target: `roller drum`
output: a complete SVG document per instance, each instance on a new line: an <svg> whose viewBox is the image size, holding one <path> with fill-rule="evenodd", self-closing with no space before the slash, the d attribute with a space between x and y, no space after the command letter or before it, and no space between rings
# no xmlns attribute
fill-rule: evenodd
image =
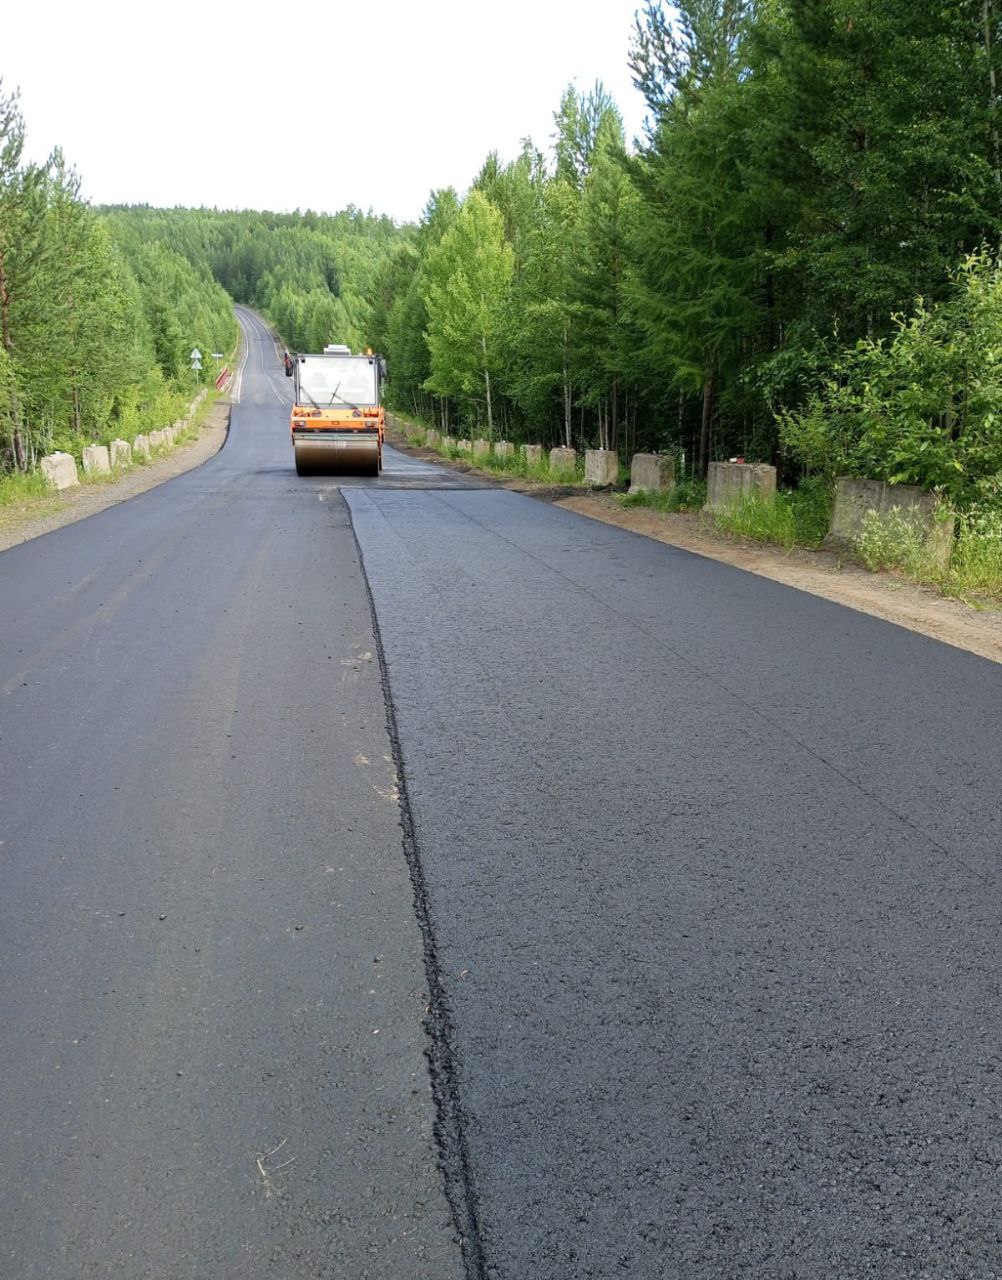
<svg viewBox="0 0 1002 1280"><path fill-rule="evenodd" d="M333 435L317 433L313 435L297 434L294 438L294 451L297 475L354 475L377 476L379 472L379 442L377 436L345 435Z"/></svg>

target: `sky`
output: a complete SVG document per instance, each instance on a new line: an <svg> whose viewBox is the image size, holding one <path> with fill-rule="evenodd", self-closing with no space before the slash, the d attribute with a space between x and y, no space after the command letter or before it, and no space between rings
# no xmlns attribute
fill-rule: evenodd
<svg viewBox="0 0 1002 1280"><path fill-rule="evenodd" d="M94 202L334 212L350 203L404 221L418 219L432 189L452 185L464 192L492 148L512 159L527 135L546 152L552 145L553 115L568 81L586 91L600 78L617 101L630 139L642 132L644 101L631 82L627 58L638 0L429 0L367 0L257 4L252 0L176 0L159 7L109 0L41 0L34 4L14 2L5 11L0 59L4 94L20 86L30 159L42 160L58 143L83 180L83 195Z"/></svg>

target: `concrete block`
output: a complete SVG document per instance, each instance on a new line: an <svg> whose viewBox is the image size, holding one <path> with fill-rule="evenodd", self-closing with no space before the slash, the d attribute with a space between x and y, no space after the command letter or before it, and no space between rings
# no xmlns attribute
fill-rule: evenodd
<svg viewBox="0 0 1002 1280"><path fill-rule="evenodd" d="M638 453L633 456L631 463L631 479L629 493L658 492L672 489L675 484L675 466L674 459L656 454Z"/></svg>
<svg viewBox="0 0 1002 1280"><path fill-rule="evenodd" d="M708 467L707 482L707 499L704 510L713 511L723 511L735 506L746 497L757 495L767 499L776 496L776 468L769 465L723 462L711 462Z"/></svg>
<svg viewBox="0 0 1002 1280"><path fill-rule="evenodd" d="M840 477L837 481L830 527L824 543L826 548L836 550L852 550L862 534L866 517L870 511L885 516L895 507L917 523L923 532L925 552L938 564L947 568L953 550L955 529L955 516L940 498L916 486L894 485L872 480Z"/></svg>
<svg viewBox="0 0 1002 1280"><path fill-rule="evenodd" d="M537 466L542 462L543 448L540 444L524 444L520 446L520 450L528 465L533 466Z"/></svg>
<svg viewBox="0 0 1002 1280"><path fill-rule="evenodd" d="M466 453L471 453L473 449L473 442L467 438L462 438L457 441L457 446L460 451Z"/></svg>
<svg viewBox="0 0 1002 1280"><path fill-rule="evenodd" d="M514 446L512 442L506 441L495 441L493 447L494 456L505 457L512 457L514 454Z"/></svg>
<svg viewBox="0 0 1002 1280"><path fill-rule="evenodd" d="M111 466L108 447L101 445L90 445L83 448L83 469L86 474L110 474Z"/></svg>
<svg viewBox="0 0 1002 1280"><path fill-rule="evenodd" d="M491 452L491 442L485 439L475 439L472 443L472 454L475 459L489 456Z"/></svg>
<svg viewBox="0 0 1002 1280"><path fill-rule="evenodd" d="M555 447L549 451L549 465L551 470L568 470L576 467L577 455L574 449L563 447Z"/></svg>
<svg viewBox="0 0 1002 1280"><path fill-rule="evenodd" d="M132 449L130 443L121 439L115 439L110 443L109 450L110 461L112 467L126 467L132 464Z"/></svg>
<svg viewBox="0 0 1002 1280"><path fill-rule="evenodd" d="M76 462L73 456L64 452L59 451L42 457L40 463L41 471L51 485L59 491L79 484Z"/></svg>
<svg viewBox="0 0 1002 1280"><path fill-rule="evenodd" d="M149 444L151 451L163 451L168 447L166 433L162 430L151 431L148 436Z"/></svg>
<svg viewBox="0 0 1002 1280"><path fill-rule="evenodd" d="M447 451L457 446L456 438L448 434L443 434L440 439L440 446L443 451Z"/></svg>
<svg viewBox="0 0 1002 1280"><path fill-rule="evenodd" d="M604 486L615 485L618 481L618 455L615 451L607 450L585 450L585 481L592 486Z"/></svg>
<svg viewBox="0 0 1002 1280"><path fill-rule="evenodd" d="M432 448L436 448L440 437L438 431L433 429L430 429L425 432L424 442L426 447Z"/></svg>
<svg viewBox="0 0 1002 1280"><path fill-rule="evenodd" d="M148 459L150 454L150 443L147 434L138 434L134 439L132 448L133 456L137 459Z"/></svg>

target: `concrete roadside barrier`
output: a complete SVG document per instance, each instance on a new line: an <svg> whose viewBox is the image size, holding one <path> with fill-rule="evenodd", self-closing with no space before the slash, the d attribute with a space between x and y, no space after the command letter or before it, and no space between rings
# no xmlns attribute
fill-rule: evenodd
<svg viewBox="0 0 1002 1280"><path fill-rule="evenodd" d="M472 454L475 459L489 456L491 452L491 444L487 439L474 439L472 443Z"/></svg>
<svg viewBox="0 0 1002 1280"><path fill-rule="evenodd" d="M108 448L102 445L90 445L84 447L82 459L85 474L110 474L111 466Z"/></svg>
<svg viewBox="0 0 1002 1280"><path fill-rule="evenodd" d="M457 447L456 438L448 434L443 434L440 439L440 448L444 451Z"/></svg>
<svg viewBox="0 0 1002 1280"><path fill-rule="evenodd" d="M614 485L618 482L618 455L614 450L585 450L585 482L595 487L602 487Z"/></svg>
<svg viewBox="0 0 1002 1280"><path fill-rule="evenodd" d="M472 452L473 448L473 442L467 438L462 438L457 441L457 446L460 451L466 453Z"/></svg>
<svg viewBox="0 0 1002 1280"><path fill-rule="evenodd" d="M156 451L164 451L167 447L167 438L164 430L158 430L152 431L148 434L148 439L151 452Z"/></svg>
<svg viewBox="0 0 1002 1280"><path fill-rule="evenodd" d="M574 449L565 447L555 447L550 450L549 455L550 470L566 470L576 468L577 454Z"/></svg>
<svg viewBox="0 0 1002 1280"><path fill-rule="evenodd" d="M500 457L512 457L514 454L514 446L512 442L506 441L495 441L493 448L494 455Z"/></svg>
<svg viewBox="0 0 1002 1280"><path fill-rule="evenodd" d="M132 450L133 456L137 459L148 459L150 455L150 443L147 434L137 434L133 441Z"/></svg>
<svg viewBox="0 0 1002 1280"><path fill-rule="evenodd" d="M132 459L132 448L127 440L115 439L109 444L109 455L112 468L130 466Z"/></svg>
<svg viewBox="0 0 1002 1280"><path fill-rule="evenodd" d="M873 480L844 477L837 480L829 531L824 541L824 548L834 550L853 550L864 531L867 517L871 512L886 518L895 507L920 531L924 552L937 564L944 568L948 566L954 545L955 514L939 497L916 486L893 485Z"/></svg>
<svg viewBox="0 0 1002 1280"><path fill-rule="evenodd" d="M79 480L75 458L69 453L58 451L52 454L43 456L40 461L41 471L51 485L57 490L61 490L78 485Z"/></svg>
<svg viewBox="0 0 1002 1280"><path fill-rule="evenodd" d="M429 429L425 432L424 441L426 447L434 448L437 447L439 439L439 434L437 430Z"/></svg>
<svg viewBox="0 0 1002 1280"><path fill-rule="evenodd" d="M776 468L767 464L754 464L723 462L710 462L707 475L707 498L704 510L712 511L724 511L736 505L745 498L756 495L764 499L774 498L776 493Z"/></svg>
<svg viewBox="0 0 1002 1280"><path fill-rule="evenodd" d="M675 464L673 458L656 454L638 453L633 456L631 463L631 478L629 493L660 492L672 489L675 484Z"/></svg>
<svg viewBox="0 0 1002 1280"><path fill-rule="evenodd" d="M520 446L520 450L527 464L531 466L537 466L542 463L543 447L538 444L524 444Z"/></svg>

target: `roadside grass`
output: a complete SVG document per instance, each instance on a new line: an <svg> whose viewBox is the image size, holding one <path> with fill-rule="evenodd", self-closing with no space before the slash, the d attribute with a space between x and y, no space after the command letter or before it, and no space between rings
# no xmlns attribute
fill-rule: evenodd
<svg viewBox="0 0 1002 1280"><path fill-rule="evenodd" d="M664 514L699 511L704 506L706 498L706 488L705 483L689 478L681 481L671 488L658 491L644 491L634 494L619 495L619 501L624 508L644 507Z"/></svg>
<svg viewBox="0 0 1002 1280"><path fill-rule="evenodd" d="M0 474L0 506L13 506L33 502L38 499L53 495L56 491L50 488L41 471L25 473Z"/></svg>
<svg viewBox="0 0 1002 1280"><path fill-rule="evenodd" d="M944 595L960 599L974 608L997 607L1002 603L1002 512L994 509L976 509L960 515L951 558L947 567L928 551L926 530L917 514L894 507L886 513L868 512L855 547L862 563L873 572L893 572L938 590Z"/></svg>
<svg viewBox="0 0 1002 1280"><path fill-rule="evenodd" d="M746 496L727 510L712 513L713 522L719 530L762 543L781 546L788 551L799 545L813 549L820 547L829 526L832 502L831 490L822 481L807 480L794 490L784 490L771 497L754 494Z"/></svg>
<svg viewBox="0 0 1002 1280"><path fill-rule="evenodd" d="M950 594L981 596L997 602L1002 600L1002 512L992 511L962 517L945 587Z"/></svg>

